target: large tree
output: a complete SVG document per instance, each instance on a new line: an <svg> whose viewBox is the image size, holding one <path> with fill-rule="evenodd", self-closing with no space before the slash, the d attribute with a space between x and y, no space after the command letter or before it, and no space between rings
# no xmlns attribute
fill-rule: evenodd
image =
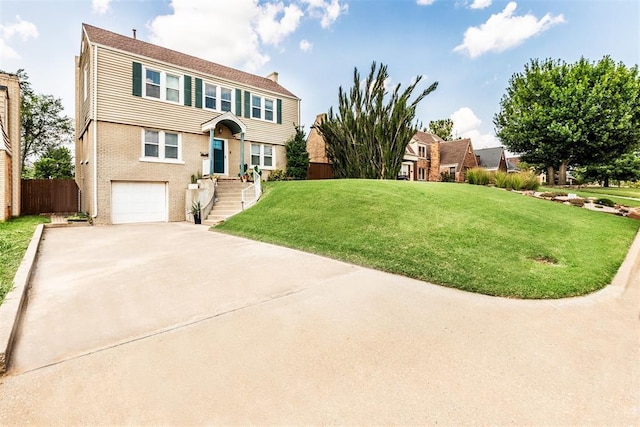
<svg viewBox="0 0 640 427"><path fill-rule="evenodd" d="M72 154L69 148L63 146L59 147L50 147L38 160L34 162L33 171L33 177L37 179L70 179L74 177L74 168Z"/></svg>
<svg viewBox="0 0 640 427"><path fill-rule="evenodd" d="M599 181L603 186L608 187L611 181L616 181L619 185L621 181L636 181L640 180L640 152L630 152L608 163L604 164L590 165L585 167L577 168L573 173L580 178L581 181L586 182Z"/></svg>
<svg viewBox="0 0 640 427"><path fill-rule="evenodd" d="M450 119L438 119L440 120L430 121L428 129L429 132L438 136L446 141L450 141L453 140L453 121Z"/></svg>
<svg viewBox="0 0 640 427"><path fill-rule="evenodd" d="M285 146L287 159L287 175L295 179L306 179L308 167L309 167L309 154L306 148L306 142L305 133L303 127L295 126L296 133L287 141Z"/></svg>
<svg viewBox="0 0 640 427"><path fill-rule="evenodd" d="M21 167L24 172L29 163L34 162L50 149L58 147L64 144L70 144L73 140L73 134L74 130L72 120L63 114L62 100L51 95L38 94L34 92L28 80L28 74L21 68L16 74L19 78L21 91L20 107L21 111Z"/></svg>
<svg viewBox="0 0 640 427"><path fill-rule="evenodd" d="M551 60L540 61L535 59L525 66L524 72L515 74L511 77L507 91L500 101L500 111L493 117L497 136L510 151L519 152L523 160L530 163L544 165L547 169L549 182L553 184L555 169L559 168L559 184L565 184L567 166L584 166L607 163L632 150L640 143L640 82L637 65L630 68L621 63L617 64L606 55L602 60L592 63L583 58L573 64Z"/></svg>
<svg viewBox="0 0 640 427"><path fill-rule="evenodd" d="M353 86L349 91L345 91L340 86L338 97L339 104L337 114L330 108L327 117L316 127L326 142L327 156L332 163L335 178L344 178L395 179L399 173L406 147L419 127L414 123L416 107L422 99L438 87L436 81L411 100L412 94L421 80L421 75L401 93L399 83L390 94L385 86L389 79L387 66L373 62L368 77L362 82L357 68L354 69Z"/></svg>

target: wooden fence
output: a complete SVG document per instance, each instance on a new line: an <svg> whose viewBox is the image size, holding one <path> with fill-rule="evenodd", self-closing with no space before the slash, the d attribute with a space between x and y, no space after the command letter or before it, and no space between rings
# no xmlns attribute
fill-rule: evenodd
<svg viewBox="0 0 640 427"><path fill-rule="evenodd" d="M33 179L33 180L21 180L21 215L28 215L46 213L69 213L78 211L79 191L76 182L72 179Z"/></svg>
<svg viewBox="0 0 640 427"><path fill-rule="evenodd" d="M333 170L331 164L323 163L309 163L307 178L308 180L329 179L334 178Z"/></svg>

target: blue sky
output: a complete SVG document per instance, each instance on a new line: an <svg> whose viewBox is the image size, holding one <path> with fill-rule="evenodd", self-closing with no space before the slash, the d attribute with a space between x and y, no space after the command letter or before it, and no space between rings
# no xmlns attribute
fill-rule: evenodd
<svg viewBox="0 0 640 427"><path fill-rule="evenodd" d="M273 71L279 72L280 83L302 99L302 123L308 131L316 115L337 104L338 86L351 87L354 66L365 77L373 60L388 65L392 86L399 83L406 87L418 74L423 76L420 89L438 80L440 86L420 104L416 117L426 126L431 119L453 118L458 136L471 137L475 148L499 145L492 121L511 76L522 69L531 58L551 58L573 62L582 56L595 61L606 55L629 66L640 63L640 2L635 0L498 1L494 0L187 0L0 0L0 70L12 72L24 67L36 92L51 94L62 98L66 114L73 117L74 57L80 50L81 23L85 22L127 36L135 27L138 38L223 64L265 76Z"/></svg>

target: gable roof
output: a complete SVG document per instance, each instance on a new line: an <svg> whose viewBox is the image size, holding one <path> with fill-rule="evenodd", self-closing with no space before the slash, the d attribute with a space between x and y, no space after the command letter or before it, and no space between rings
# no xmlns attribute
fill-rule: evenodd
<svg viewBox="0 0 640 427"><path fill-rule="evenodd" d="M440 143L440 165L453 164L457 164L460 169L461 169L466 154L471 143L471 140L467 138L458 140L444 142Z"/></svg>
<svg viewBox="0 0 640 427"><path fill-rule="evenodd" d="M499 167L501 158L502 158L504 151L504 147L492 147L490 148L480 149L474 150L476 155L479 156L479 165L488 169L496 169Z"/></svg>
<svg viewBox="0 0 640 427"><path fill-rule="evenodd" d="M426 144L430 144L436 142L444 142L444 139L435 134L430 133L421 131L419 131L413 136L412 140L413 140Z"/></svg>
<svg viewBox="0 0 640 427"><path fill-rule="evenodd" d="M297 98L296 96L273 80L228 67L189 55L109 31L83 23L83 29L91 43L105 46L153 59L221 78L287 96Z"/></svg>

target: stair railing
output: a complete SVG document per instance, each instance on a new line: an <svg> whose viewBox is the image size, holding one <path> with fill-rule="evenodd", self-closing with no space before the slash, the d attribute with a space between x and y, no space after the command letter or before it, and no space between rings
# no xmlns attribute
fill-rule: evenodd
<svg viewBox="0 0 640 427"><path fill-rule="evenodd" d="M253 170L253 184L242 190L242 194L241 199L242 210L247 209L258 201L262 194L261 181L261 177L256 170Z"/></svg>

